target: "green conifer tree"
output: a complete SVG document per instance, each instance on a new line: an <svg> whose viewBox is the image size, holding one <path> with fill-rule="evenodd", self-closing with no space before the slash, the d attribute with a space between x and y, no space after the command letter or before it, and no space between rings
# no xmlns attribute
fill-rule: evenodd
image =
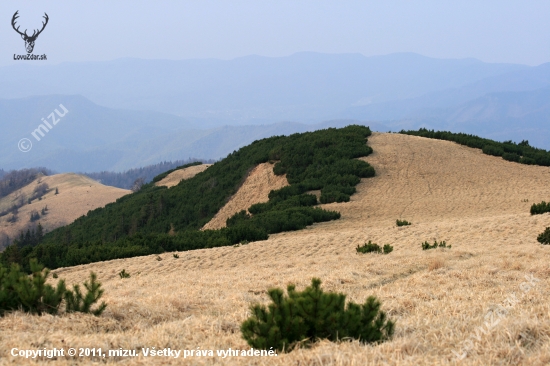
<svg viewBox="0 0 550 366"><path fill-rule="evenodd" d="M13 310L21 310L35 314L41 314L45 313L56 314L62 301L66 289L64 281L58 281L57 288L45 283L50 272L34 260L31 260L30 265L32 276L30 277L25 274L17 264L12 264L9 270L5 266L0 266L0 313Z"/></svg>
<svg viewBox="0 0 550 366"><path fill-rule="evenodd" d="M394 333L394 322L388 320L385 313L380 310L380 302L371 296L363 305L351 303L345 304L346 295L338 293L324 293L320 287L321 283L319 279L314 278L311 285L301 292L296 291L294 284L287 287L288 297L284 297L283 290L275 288L268 291L269 296L273 302L266 307L262 305L252 305L252 316L242 323L241 329L243 337L251 347L262 349L267 349L272 347L280 351L289 351L301 345L306 346L319 339L327 339L333 341L339 341L343 339L357 339L365 343L379 342L389 339Z"/></svg>
<svg viewBox="0 0 550 366"><path fill-rule="evenodd" d="M104 311L107 305L103 302L94 310L90 309L102 296L104 291L101 287L101 283L97 282L97 277L95 273L91 272L90 277L90 281L84 283L84 286L87 291L86 295L82 293L79 285L74 285L72 291L66 291L65 295L66 307L66 312L78 312L89 313L98 316Z"/></svg>
<svg viewBox="0 0 550 366"><path fill-rule="evenodd" d="M41 224L42 223L38 223L37 227L35 232L36 244L40 244L42 240L44 235L43 228Z"/></svg>

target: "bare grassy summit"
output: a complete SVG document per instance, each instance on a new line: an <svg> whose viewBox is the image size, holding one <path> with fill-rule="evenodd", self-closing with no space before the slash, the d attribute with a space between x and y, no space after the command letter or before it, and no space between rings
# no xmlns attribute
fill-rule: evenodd
<svg viewBox="0 0 550 366"><path fill-rule="evenodd" d="M137 349L151 347L184 350L249 349L238 329L252 303L267 301L266 288L294 283L301 289L308 285L312 277L320 277L326 290L347 293L349 301L362 302L371 294L382 302L382 307L397 324L393 340L376 346L364 346L357 342L335 344L324 342L274 358L244 357L194 357L186 361L195 365L457 365L455 352L461 354L468 340L472 346L460 365L545 365L550 363L550 307L548 300L550 265L550 247L537 244L536 237L550 222L550 214L530 216L529 209L531 203L549 199L550 168L512 163L454 143L396 134L373 134L368 142L375 152L366 159L376 170L377 177L362 180L350 202L324 205L343 214L340 220L317 224L300 231L271 235L269 240L241 246L181 252L176 260L171 253L162 254L161 262L150 256L59 269L54 272L71 283L81 282L92 269L104 285L107 309L100 318L79 314L57 317L28 315L17 312L0 319L2 363L35 363L10 356L6 350L63 347L94 347L106 349ZM355 248L369 240L394 246L393 253L357 255ZM141 358L110 358L107 363L142 364L182 364L182 359ZM422 251L421 242L447 241L453 248ZM60 365L89 364L90 357L58 359L55 363ZM398 217L413 221L413 226L395 227ZM132 275L122 280L117 274L123 269ZM506 307L497 317L488 311ZM532 276L527 290L525 276Z"/></svg>
<svg viewBox="0 0 550 366"><path fill-rule="evenodd" d="M23 188L5 197L0 200L0 209L9 208L20 196L27 197L32 196L33 191L37 185L45 183L50 189L40 200L34 199L30 204L26 204L19 209L17 222L13 223L8 222L10 215L0 218L0 232L4 232L13 239L24 228L29 224L31 212L35 211L41 213L42 209L47 207L47 214L41 216L35 223L40 222L46 232L72 222L89 211L104 206L129 193L129 190L106 186L86 176L70 173L42 176ZM54 194L57 188L59 194Z"/></svg>

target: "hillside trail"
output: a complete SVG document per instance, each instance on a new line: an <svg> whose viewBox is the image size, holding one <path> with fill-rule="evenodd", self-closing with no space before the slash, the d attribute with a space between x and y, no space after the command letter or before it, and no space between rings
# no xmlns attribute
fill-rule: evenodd
<svg viewBox="0 0 550 366"><path fill-rule="evenodd" d="M323 290L346 293L350 301L363 302L370 294L377 297L390 318L396 321L396 331L392 340L379 345L362 345L357 342L321 342L310 349L299 350L270 359L238 357L228 358L194 358L188 361L195 365L455 365L466 340L474 343L462 365L510 364L517 365L545 365L550 363L550 304L548 300L550 286L550 247L538 244L535 237L550 224L550 214L530 216L530 204L549 199L550 168L512 163L454 143L404 135L375 133L367 140L375 153L363 159L374 166L377 176L362 180L350 202L321 205L342 213L342 219L313 225L303 230L272 235L268 240L235 247L225 247L182 252L175 258L169 253L153 256L117 260L54 270L70 284L83 281L93 269L105 288L105 301L110 305L100 318L81 315L41 318L15 313L0 319L2 349L31 348L39 338L41 346L85 345L91 347L134 349L138 347L170 347L174 349L250 349L240 335L239 326L248 317L250 304L269 302L265 290L275 286L284 288L292 282L300 289L310 284L312 276L321 278ZM492 329L485 330L488 311L506 302L513 295L520 299ZM395 247L391 254L357 254L355 248L369 240ZM128 364L180 364L181 360L140 358L119 360ZM421 250L421 242L444 239L452 249ZM85 364L85 359L57 360L58 364ZM411 226L395 227L396 218L412 222ZM536 277L529 291L525 291L526 276ZM123 269L132 275L123 281L117 274Z"/></svg>
<svg viewBox="0 0 550 366"><path fill-rule="evenodd" d="M204 171L213 164L202 164L200 165L196 165L181 169L176 170L165 177L161 180L155 183L155 186L165 186L168 188L178 185L182 180L186 180L191 178L195 176L195 175Z"/></svg>

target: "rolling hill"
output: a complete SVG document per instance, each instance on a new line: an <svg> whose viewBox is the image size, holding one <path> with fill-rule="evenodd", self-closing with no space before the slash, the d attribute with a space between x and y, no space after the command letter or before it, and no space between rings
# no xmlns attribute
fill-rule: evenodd
<svg viewBox="0 0 550 366"><path fill-rule="evenodd" d="M166 173L156 177L138 191L102 208L91 211L68 226L53 231L45 236L42 243L22 246L19 263L27 268L28 258L35 258L51 268L174 250L183 250L230 245L246 242L266 239L269 234L302 229L316 222L323 222L340 218L339 213L314 207L321 203L349 201L360 179L374 176L374 169L367 163L356 158L369 155L373 150L364 143L371 132L368 127L353 125L338 129L333 128L288 136L276 136L256 141L237 151L203 171L170 188L155 185ZM290 185L271 192L267 190L269 201L256 204L248 209L252 216L243 211L236 214L227 220L227 227L216 230L199 230L212 219L246 181L247 175L261 163L274 163L272 175L285 176ZM11 254L4 252L1 260L11 261ZM320 190L319 198L307 191Z"/></svg>
<svg viewBox="0 0 550 366"><path fill-rule="evenodd" d="M35 187L39 184L48 184L50 191L44 195L41 200L35 199L30 204L26 204L18 209L18 219L15 223L7 222L10 215L0 218L0 232L9 236L12 240L18 236L21 230L25 231L30 227L34 227L40 222L45 232L49 232L61 226L68 225L76 219L89 211L106 205L131 192L130 191L103 185L85 176L74 174L58 174L49 176L42 176L23 188L7 196L0 199L0 210L11 207L19 196L30 197ZM30 223L30 216L34 210L41 216L38 220ZM43 208L47 208L46 214L41 214ZM57 187L58 194L54 193Z"/></svg>
<svg viewBox="0 0 550 366"><path fill-rule="evenodd" d="M550 168L513 163L455 143L399 134L373 134L368 142L374 153L364 158L378 172L375 177L361 180L349 202L333 203L320 206L341 212L341 219L312 225L305 230L274 234L267 240L236 247L224 247L182 252L175 259L170 253L131 258L59 269L54 272L71 283L80 282L93 270L105 287L106 312L98 318L89 315L47 316L38 317L16 312L0 319L3 336L0 342L3 349L20 348L34 349L38 338L44 347L90 347L116 349L166 348L185 350L250 349L240 335L239 327L251 304L267 301L266 289L295 283L300 290L314 277L322 278L324 288L349 294L349 300L363 302L369 294L377 296L390 317L396 321L396 333L390 342L365 346L355 342L332 343L320 342L309 349L299 350L268 359L244 357L193 357L185 360L198 365L290 364L383 365L456 364L468 341L473 346L460 363L475 365L501 364L542 365L550 363L550 308L547 297L550 254L547 247L536 243L535 236L550 224L550 214L530 216L529 209L531 203L549 199ZM389 255L357 255L355 247L369 240L395 246ZM109 362L125 361L130 364L182 362L178 360L119 357ZM453 249L420 250L421 241L446 240ZM65 358L57 359L58 364L87 364L88 358ZM411 220L412 226L395 227L397 218ZM131 278L122 279L116 274L124 268ZM497 315L492 311L500 306L506 309ZM7 354L6 359L14 362L21 361Z"/></svg>

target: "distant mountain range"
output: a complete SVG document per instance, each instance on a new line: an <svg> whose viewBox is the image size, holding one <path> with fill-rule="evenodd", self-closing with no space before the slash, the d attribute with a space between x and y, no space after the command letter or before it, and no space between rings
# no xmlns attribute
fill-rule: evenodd
<svg viewBox="0 0 550 366"><path fill-rule="evenodd" d="M413 120L415 124L421 123L428 128L445 129L455 132L463 132L470 133L501 141L510 140L518 142L524 139L528 140L532 146L550 149L550 87L538 90L519 92L506 92L490 93L455 107L418 113Z"/></svg>
<svg viewBox="0 0 550 366"><path fill-rule="evenodd" d="M357 54L325 54L305 52L278 58L251 56L228 60L203 59L174 61L160 60L121 59L108 62L65 63L49 66L25 64L0 68L0 98L20 98L37 95L62 94L67 95L82 95L96 104L111 108L154 111L178 115L207 127L215 127L227 124L265 124L288 120L304 122L315 122L342 117L342 111L350 107L418 97L431 92L460 87L488 78L508 73L529 70L528 66L509 64L491 64L472 59L435 59L412 53L400 53L383 56L367 57Z"/></svg>
<svg viewBox="0 0 550 366"><path fill-rule="evenodd" d="M409 53L370 57L354 54L333 55L313 53L299 53L288 57L274 58L251 56L227 61L207 59L178 61L123 59L107 62L70 63L48 66L25 64L0 68L0 140L0 167L4 169L43 166L61 172L119 171L160 162L193 158L218 159L256 139L329 127L340 127L351 123L368 125L375 131L428 128L467 132L499 140L528 140L535 146L550 149L550 111L548 107L550 84L550 63L534 67L509 64L488 64L474 59L440 60ZM69 112L38 141L31 135L56 108L62 112L61 105ZM17 147L21 138L27 138L34 144L30 152L21 152Z"/></svg>
<svg viewBox="0 0 550 366"><path fill-rule="evenodd" d="M268 125L230 126L202 129L180 117L154 112L143 112L113 109L99 106L80 96L46 96L7 100L0 100L0 129L6 133L0 134L0 165L4 170L28 167L44 166L59 172L79 172L120 171L132 168L154 164L162 161L172 161L192 158L211 159L218 159L255 140L276 135L285 135L330 127L341 127L351 124L362 124L358 121L348 120L335 120L312 125L289 122L282 122ZM60 104L64 106L67 112L56 125L52 125L49 115L56 109L62 112ZM18 147L18 142L25 137L33 144L29 152L22 152ZM35 133L39 125L44 125L43 118L53 126L49 132ZM370 123L373 128L386 129L382 124ZM32 133L40 138L38 142Z"/></svg>

